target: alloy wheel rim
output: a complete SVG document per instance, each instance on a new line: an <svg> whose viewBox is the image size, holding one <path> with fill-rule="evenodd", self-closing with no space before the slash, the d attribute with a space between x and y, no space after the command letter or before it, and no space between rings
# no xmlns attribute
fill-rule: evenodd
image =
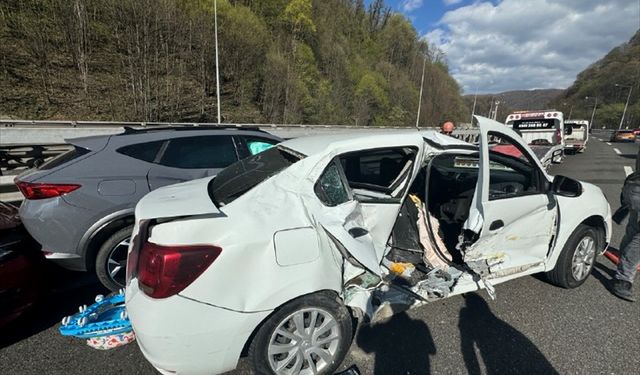
<svg viewBox="0 0 640 375"><path fill-rule="evenodd" d="M587 277L590 272L594 262L596 250L595 249L595 240L590 236L584 236L578 244L574 253L572 261L572 273L575 280L580 281Z"/></svg>
<svg viewBox="0 0 640 375"><path fill-rule="evenodd" d="M333 363L336 357L341 337L340 327L336 319L327 311L317 308L305 308L292 313L280 322L270 338L267 355L271 369L278 375L311 374L316 374L322 371Z"/></svg>
<svg viewBox="0 0 640 375"><path fill-rule="evenodd" d="M125 274L128 250L130 242L130 237L127 237L111 249L107 261L107 274L112 281L121 286L125 286L125 280L126 274Z"/></svg>

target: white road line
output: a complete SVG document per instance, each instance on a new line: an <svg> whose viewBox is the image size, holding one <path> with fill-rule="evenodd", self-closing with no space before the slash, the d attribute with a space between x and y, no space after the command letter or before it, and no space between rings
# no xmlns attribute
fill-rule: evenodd
<svg viewBox="0 0 640 375"><path fill-rule="evenodd" d="M624 170L627 177L628 176L632 173L633 173L633 170L631 166L624 166Z"/></svg>
<svg viewBox="0 0 640 375"><path fill-rule="evenodd" d="M611 146L611 143L610 142L606 142L607 145Z"/></svg>
<svg viewBox="0 0 640 375"><path fill-rule="evenodd" d="M621 151L617 148L613 148L614 152L619 155L621 155Z"/></svg>

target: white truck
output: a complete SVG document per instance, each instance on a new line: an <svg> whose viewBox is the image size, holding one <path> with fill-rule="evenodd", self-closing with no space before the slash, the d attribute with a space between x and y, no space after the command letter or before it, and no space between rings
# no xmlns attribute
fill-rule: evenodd
<svg viewBox="0 0 640 375"><path fill-rule="evenodd" d="M564 137L565 132L563 116L562 112L554 110L544 110L542 111L521 111L510 114L506 119L505 124L518 133L529 146L542 163L544 168L548 169L552 163L561 163L564 157L565 140Z"/></svg>
<svg viewBox="0 0 640 375"><path fill-rule="evenodd" d="M589 138L589 121L585 120L564 120L565 130L565 153L569 152L573 153L580 152L584 152Z"/></svg>

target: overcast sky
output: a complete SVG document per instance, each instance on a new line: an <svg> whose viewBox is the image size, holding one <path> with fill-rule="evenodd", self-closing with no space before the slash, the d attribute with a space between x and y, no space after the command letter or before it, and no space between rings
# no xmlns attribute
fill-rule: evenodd
<svg viewBox="0 0 640 375"><path fill-rule="evenodd" d="M395 11L403 13L412 21L418 32L446 53L451 72L467 94L474 93L477 87L479 93L495 93L510 90L542 88L566 88L572 83L578 73L603 56L614 47L628 40L640 27L640 0L497 0L489 1L475 0L386 0Z"/></svg>

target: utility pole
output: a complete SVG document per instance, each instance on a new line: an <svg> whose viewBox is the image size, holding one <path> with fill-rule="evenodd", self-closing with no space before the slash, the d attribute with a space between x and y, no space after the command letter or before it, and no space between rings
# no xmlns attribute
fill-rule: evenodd
<svg viewBox="0 0 640 375"><path fill-rule="evenodd" d="M595 96L595 101L591 116L591 118L589 124L589 129L592 129L593 127L593 123L596 110L598 102L598 98L596 97ZM586 96L585 99L589 99L590 97Z"/></svg>
<svg viewBox="0 0 640 375"><path fill-rule="evenodd" d="M574 105L573 107L573 103L570 108L570 111L568 116L568 120L571 120L572 112Z"/></svg>
<svg viewBox="0 0 640 375"><path fill-rule="evenodd" d="M420 90L418 107L417 111L416 124L416 128L419 129L419 122L421 106L423 91L424 77L425 73L426 59L426 54L424 57L422 70L422 74Z"/></svg>
<svg viewBox="0 0 640 375"><path fill-rule="evenodd" d="M220 82L219 69L218 46L218 41L217 18L217 0L214 0L214 21L215 43L215 54L216 76L216 85L217 107L217 124L221 124L221 115L220 92Z"/></svg>
<svg viewBox="0 0 640 375"><path fill-rule="evenodd" d="M473 126L473 121L475 113L476 104L477 100L478 86L476 86L476 88L474 98L473 106L471 116L471 120L470 122Z"/></svg>
<svg viewBox="0 0 640 375"><path fill-rule="evenodd" d="M618 87L622 87L629 88L629 92L627 97L625 106L623 112L620 122L619 126L619 130L621 129L623 124L626 112L629 102L630 97L632 90L632 86L630 85L625 85L617 84L616 82L615 86Z"/></svg>
<svg viewBox="0 0 640 375"><path fill-rule="evenodd" d="M490 108L488 116L490 118L492 118L493 114L493 110L494 98L492 97L490 101Z"/></svg>
<svg viewBox="0 0 640 375"><path fill-rule="evenodd" d="M492 119L495 120L497 119L498 108L500 103L500 101L498 100L495 101L495 106L493 115Z"/></svg>

